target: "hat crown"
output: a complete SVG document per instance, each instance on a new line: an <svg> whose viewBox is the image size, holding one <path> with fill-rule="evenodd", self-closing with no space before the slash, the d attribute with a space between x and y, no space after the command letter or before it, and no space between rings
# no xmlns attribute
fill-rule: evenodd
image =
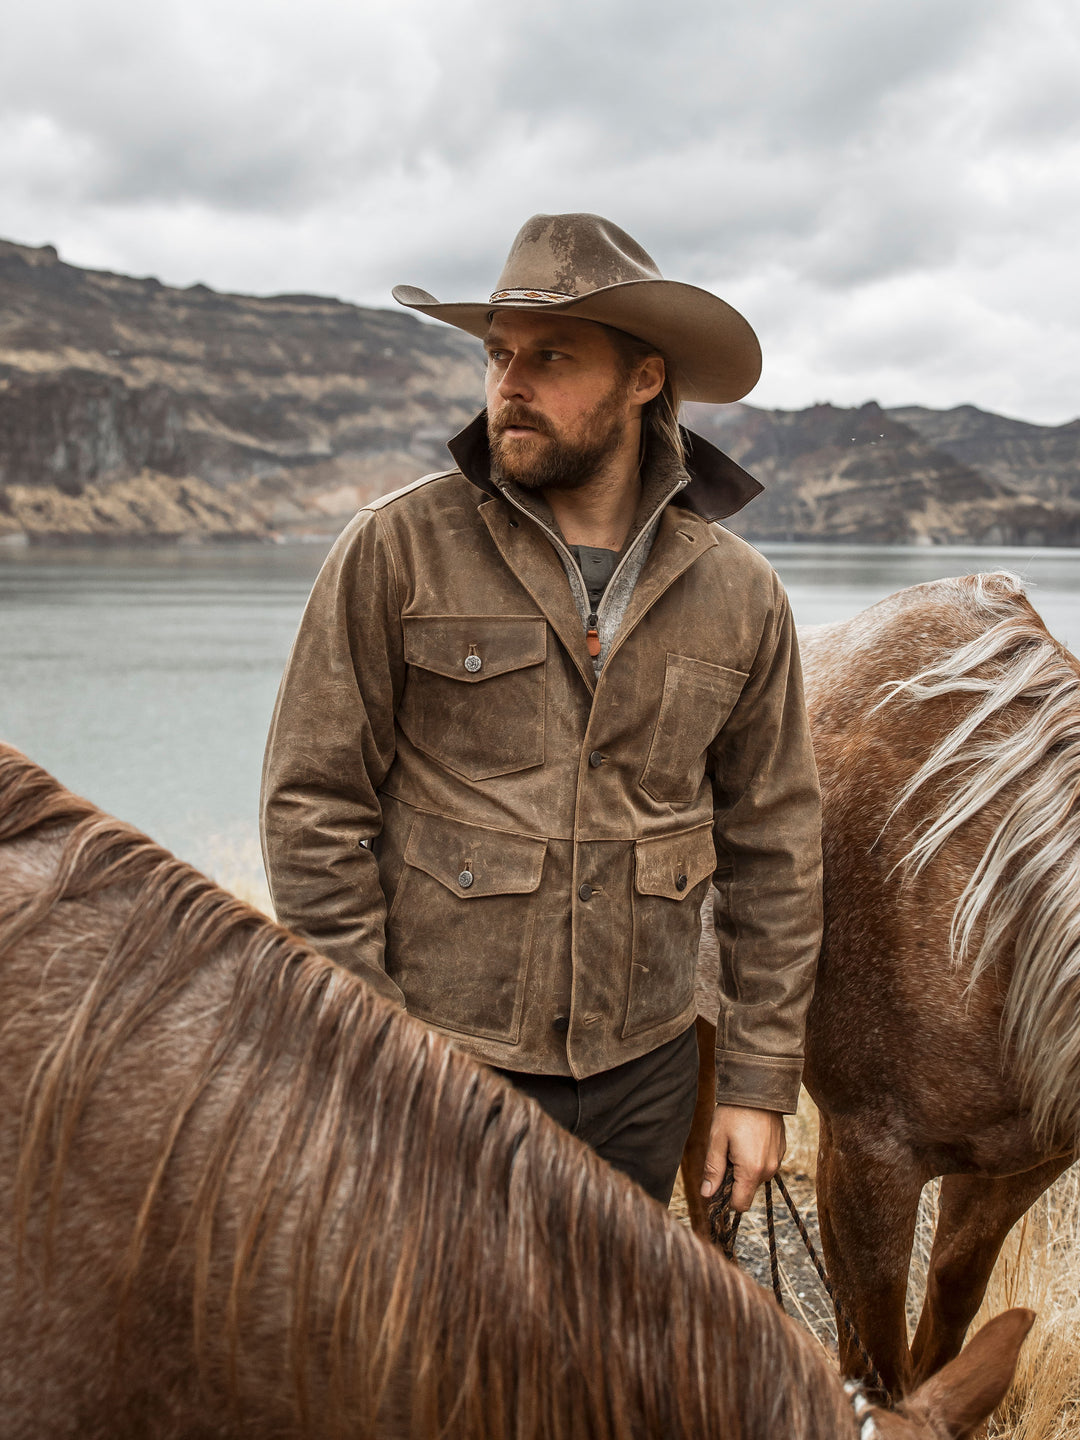
<svg viewBox="0 0 1080 1440"><path fill-rule="evenodd" d="M618 283L664 278L650 255L624 230L598 215L583 213L555 215L536 214L523 225L513 243L492 297L508 291L535 291L578 298Z"/></svg>

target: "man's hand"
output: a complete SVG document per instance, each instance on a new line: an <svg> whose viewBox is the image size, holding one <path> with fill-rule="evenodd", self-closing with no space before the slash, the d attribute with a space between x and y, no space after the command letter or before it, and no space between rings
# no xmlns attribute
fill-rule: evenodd
<svg viewBox="0 0 1080 1440"><path fill-rule="evenodd" d="M730 1158L734 1166L734 1184L731 1202L733 1210L744 1212L750 1208L758 1186L776 1173L786 1149L786 1135L783 1115L777 1112L737 1106L718 1105L714 1112L701 1192L704 1197L711 1198L720 1187Z"/></svg>

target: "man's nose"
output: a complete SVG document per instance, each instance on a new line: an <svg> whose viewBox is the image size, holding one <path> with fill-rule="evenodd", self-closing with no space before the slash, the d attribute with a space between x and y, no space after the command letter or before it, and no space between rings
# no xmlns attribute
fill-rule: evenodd
<svg viewBox="0 0 1080 1440"><path fill-rule="evenodd" d="M532 398L532 388L528 380L527 366L515 355L504 369L496 390L502 399L519 398L526 401Z"/></svg>

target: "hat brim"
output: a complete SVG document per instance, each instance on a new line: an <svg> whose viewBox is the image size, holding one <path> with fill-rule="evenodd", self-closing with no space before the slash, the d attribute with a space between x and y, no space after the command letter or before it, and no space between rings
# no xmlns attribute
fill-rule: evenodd
<svg viewBox="0 0 1080 1440"><path fill-rule="evenodd" d="M427 292L412 286L397 285L392 292L397 302L483 338L488 331L492 311L555 312L598 322L624 331L656 347L673 371L680 399L712 403L728 403L742 399L756 384L761 372L761 349L752 327L738 311L710 292L682 282L659 279L626 281L596 290L583 297L556 301L440 302Z"/></svg>

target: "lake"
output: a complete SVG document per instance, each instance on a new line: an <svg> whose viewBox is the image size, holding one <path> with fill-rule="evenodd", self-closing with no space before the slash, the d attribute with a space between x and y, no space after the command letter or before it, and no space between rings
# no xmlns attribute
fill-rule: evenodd
<svg viewBox="0 0 1080 1440"><path fill-rule="evenodd" d="M326 552L323 546L289 546L132 550L29 549L0 552L0 738L20 747L70 787L148 833L225 884L263 898L257 834L257 805L262 749L279 678L310 586ZM1080 652L1080 551L779 545L763 547L785 582L799 623L812 624L846 618L902 586L948 575L1005 568L1021 574L1052 633Z"/></svg>

